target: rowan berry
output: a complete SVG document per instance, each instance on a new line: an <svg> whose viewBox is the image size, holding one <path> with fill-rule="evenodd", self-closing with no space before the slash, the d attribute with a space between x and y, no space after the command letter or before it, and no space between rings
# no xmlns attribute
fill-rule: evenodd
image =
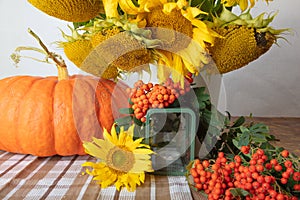
<svg viewBox="0 0 300 200"><path fill-rule="evenodd" d="M285 178L281 178L280 181L282 184L287 184L288 180Z"/></svg>
<svg viewBox="0 0 300 200"><path fill-rule="evenodd" d="M287 150L283 150L281 153L281 155L285 158L287 158L289 155L289 151Z"/></svg>
<svg viewBox="0 0 300 200"><path fill-rule="evenodd" d="M300 191L300 184L295 184L293 187L294 190L296 191Z"/></svg>
<svg viewBox="0 0 300 200"><path fill-rule="evenodd" d="M270 165L271 163L274 167L275 166L278 164L278 161L275 159L271 159L270 161Z"/></svg>
<svg viewBox="0 0 300 200"><path fill-rule="evenodd" d="M298 181L300 181L300 172L295 172L293 175L293 180Z"/></svg>
<svg viewBox="0 0 300 200"><path fill-rule="evenodd" d="M235 155L234 159L237 163L241 163L242 160L240 156L239 155Z"/></svg>
<svg viewBox="0 0 300 200"><path fill-rule="evenodd" d="M275 171L279 172L282 171L282 166L279 164L278 164L274 166Z"/></svg>
<svg viewBox="0 0 300 200"><path fill-rule="evenodd" d="M284 163L284 166L287 168L291 168L292 166L292 162L290 160L286 160Z"/></svg>

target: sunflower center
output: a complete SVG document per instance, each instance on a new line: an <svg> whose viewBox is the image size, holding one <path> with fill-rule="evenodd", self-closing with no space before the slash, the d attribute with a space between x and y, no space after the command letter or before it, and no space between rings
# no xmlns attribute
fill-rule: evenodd
<svg viewBox="0 0 300 200"><path fill-rule="evenodd" d="M180 10L178 10L174 9L171 13L167 14L164 13L161 8L157 8L148 13L146 20L147 20L147 26L150 27L156 27L165 28L163 29L158 29L153 31L153 35L156 39L160 39L164 42L164 46L168 48L172 48L178 51L188 46L193 35L193 27L190 21L187 19L182 15ZM175 30L172 32L165 30L166 29Z"/></svg>
<svg viewBox="0 0 300 200"><path fill-rule="evenodd" d="M134 156L132 152L126 150L116 146L109 151L107 157L107 162L108 166L118 171L127 172L131 170L134 164Z"/></svg>

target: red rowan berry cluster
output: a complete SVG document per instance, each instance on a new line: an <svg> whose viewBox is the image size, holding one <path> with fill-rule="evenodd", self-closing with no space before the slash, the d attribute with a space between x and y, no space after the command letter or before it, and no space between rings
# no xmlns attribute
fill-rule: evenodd
<svg viewBox="0 0 300 200"><path fill-rule="evenodd" d="M174 83L169 77L163 85L150 83L145 83L141 80L135 82L133 88L127 88L127 91L130 95L130 99L132 103L131 107L134 111L134 116L142 122L147 121L145 116L149 108L165 108L172 104L180 95L184 95L186 92L190 91L190 85L188 80L186 79L184 84L184 88L180 87L180 83Z"/></svg>
<svg viewBox="0 0 300 200"><path fill-rule="evenodd" d="M198 159L194 160L193 166L190 170L190 173L193 178L194 182L193 184L195 188L206 193L209 200L215 200L222 199L226 200L235 199L241 199L241 197L232 195L234 194L231 190L239 188L247 192L244 198L246 199L261 200L297 200L298 198L293 195L300 191L300 174L298 166L294 167L292 160L288 157L290 153L286 150L282 150L280 159L272 158L274 159L269 160L263 149L256 149L250 157L251 157L250 161L246 161L241 155L235 155L233 161L225 157L223 152L219 152L218 156L216 160L205 160L201 161ZM249 154L251 149L247 146L243 146L240 151L243 153ZM288 183L293 186L292 191L287 191L284 187ZM278 173L281 175L274 175Z"/></svg>

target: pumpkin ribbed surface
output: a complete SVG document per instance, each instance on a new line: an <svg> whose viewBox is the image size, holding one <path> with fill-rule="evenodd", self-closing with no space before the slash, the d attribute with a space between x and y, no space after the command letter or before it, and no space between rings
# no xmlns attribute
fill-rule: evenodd
<svg viewBox="0 0 300 200"><path fill-rule="evenodd" d="M101 1L99 0L28 0L29 4L30 3L38 9L49 15L66 21L75 22L83 22L88 21L93 18L96 17L101 11L103 14L103 6Z"/></svg>
<svg viewBox="0 0 300 200"><path fill-rule="evenodd" d="M67 80L62 80L58 81L56 77L49 77L15 76L0 80L0 110L0 150L3 150L16 153L29 154L40 156L51 156L56 154L65 156L78 154L80 155L85 154L82 144L82 140L89 140L93 136L102 138L102 134L103 128L110 130L115 118L119 116L117 111L127 103L127 96L125 92L125 85L120 83L117 86L115 82L103 79L97 80L92 77L84 76L72 76Z"/></svg>
<svg viewBox="0 0 300 200"><path fill-rule="evenodd" d="M269 50L272 45L276 40L275 36L274 36L269 33L261 33L257 32L255 28L250 28L243 26L234 25L229 27L221 28L216 28L215 31L225 38L216 38L214 46L208 46L208 49L219 70L220 73L226 73L240 68L255 60Z"/></svg>

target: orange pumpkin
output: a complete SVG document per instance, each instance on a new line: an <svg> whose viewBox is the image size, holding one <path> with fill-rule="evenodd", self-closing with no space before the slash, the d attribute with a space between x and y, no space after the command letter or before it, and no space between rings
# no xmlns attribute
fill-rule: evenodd
<svg viewBox="0 0 300 200"><path fill-rule="evenodd" d="M103 127L110 130L115 118L119 117L118 109L125 106L128 98L125 91L126 85L121 82L116 83L110 80L102 79L97 79L91 76L76 75L68 77L66 68L59 67L59 77L45 77L23 76L16 76L5 78L0 81L0 150L3 150L16 153L29 154L40 156L50 156L58 154L64 156L79 154L80 155L85 154L84 150L82 146L82 141L87 141L94 137L102 138Z"/></svg>

